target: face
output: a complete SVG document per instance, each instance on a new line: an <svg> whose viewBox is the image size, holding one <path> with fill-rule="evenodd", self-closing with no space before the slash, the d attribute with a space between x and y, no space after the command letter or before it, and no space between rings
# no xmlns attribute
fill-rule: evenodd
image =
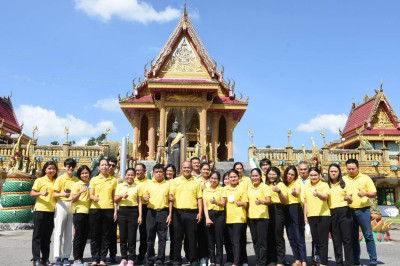
<svg viewBox="0 0 400 266"><path fill-rule="evenodd" d="M270 171L267 176L267 177L269 181L269 182L273 183L277 180L278 176L276 172L274 171Z"/></svg>
<svg viewBox="0 0 400 266"><path fill-rule="evenodd" d="M214 187L218 186L219 182L219 179L217 174L213 174L210 178L209 180L212 187Z"/></svg>
<svg viewBox="0 0 400 266"><path fill-rule="evenodd" d="M81 180L86 183L89 181L90 174L88 170L86 169L85 169L81 172L80 176Z"/></svg>
<svg viewBox="0 0 400 266"><path fill-rule="evenodd" d="M109 171L109 165L107 160L101 160L99 165L98 167L100 171L103 175L108 175Z"/></svg>
<svg viewBox="0 0 400 266"><path fill-rule="evenodd" d="M191 163L194 171L196 171L200 169L200 160L193 160Z"/></svg>
<svg viewBox="0 0 400 266"><path fill-rule="evenodd" d="M112 175L115 171L117 167L117 164L113 162L109 162L109 170L111 174L112 172Z"/></svg>
<svg viewBox="0 0 400 266"><path fill-rule="evenodd" d="M260 184L261 180L261 178L260 174L256 171L255 170L251 172L251 179L254 184L255 185L256 185Z"/></svg>
<svg viewBox="0 0 400 266"><path fill-rule="evenodd" d="M242 165L239 164L235 166L235 170L237 170L239 174L239 176L242 176L243 170L244 170Z"/></svg>
<svg viewBox="0 0 400 266"><path fill-rule="evenodd" d="M182 165L182 172L184 176L185 177L187 178L191 176L192 167L190 162L184 162Z"/></svg>
<svg viewBox="0 0 400 266"><path fill-rule="evenodd" d="M261 169L263 173L266 173L267 171L270 167L270 165L265 163L266 164L261 165Z"/></svg>
<svg viewBox="0 0 400 266"><path fill-rule="evenodd" d="M233 172L229 174L230 185L237 185L239 182L239 177L235 172L234 174Z"/></svg>
<svg viewBox="0 0 400 266"><path fill-rule="evenodd" d="M45 170L46 175L49 177L53 178L56 173L57 173L56 167L53 165L49 165Z"/></svg>
<svg viewBox="0 0 400 266"><path fill-rule="evenodd" d="M329 176L331 177L332 181L334 181L338 180L339 174L339 169L337 167L333 166L331 166L329 170Z"/></svg>
<svg viewBox="0 0 400 266"><path fill-rule="evenodd" d="M224 184L225 186L229 186L230 184L229 176L225 176L224 180Z"/></svg>
<svg viewBox="0 0 400 266"><path fill-rule="evenodd" d="M352 177L356 177L358 175L359 171L359 170L356 164L352 163L351 164L347 164L346 166L348 174Z"/></svg>
<svg viewBox="0 0 400 266"><path fill-rule="evenodd" d="M306 179L307 178L309 174L308 171L309 173L309 169L308 165L304 164L300 164L299 166L298 164L298 169L300 177L304 179Z"/></svg>
<svg viewBox="0 0 400 266"><path fill-rule="evenodd" d="M179 128L180 127L176 124L173 124L172 126L172 130L173 132L177 132Z"/></svg>
<svg viewBox="0 0 400 266"><path fill-rule="evenodd" d="M203 177L208 178L208 177L210 173L210 167L208 165L204 165L201 169L201 173Z"/></svg>
<svg viewBox="0 0 400 266"><path fill-rule="evenodd" d="M309 174L309 177L312 184L317 184L319 180L319 173L315 171L311 171Z"/></svg>
<svg viewBox="0 0 400 266"><path fill-rule="evenodd" d="M71 176L73 173L75 169L76 168L70 165L66 165L68 166L65 166L65 170L68 175Z"/></svg>
<svg viewBox="0 0 400 266"><path fill-rule="evenodd" d="M136 173L136 177L140 178L141 180L144 177L145 173L145 171L142 165L138 165L135 167Z"/></svg>
<svg viewBox="0 0 400 266"><path fill-rule="evenodd" d="M134 181L135 175L134 171L130 170L126 172L125 175L125 180L128 184L132 184Z"/></svg>
<svg viewBox="0 0 400 266"><path fill-rule="evenodd" d="M153 172L154 178L159 182L161 182L164 178L164 173L163 169L155 169Z"/></svg>
<svg viewBox="0 0 400 266"><path fill-rule="evenodd" d="M295 171L292 169L290 169L287 174L287 182L290 183L294 180L295 176Z"/></svg>
<svg viewBox="0 0 400 266"><path fill-rule="evenodd" d="M173 179L173 178L175 174L175 172L173 168L172 167L168 167L166 170L166 175L167 179Z"/></svg>

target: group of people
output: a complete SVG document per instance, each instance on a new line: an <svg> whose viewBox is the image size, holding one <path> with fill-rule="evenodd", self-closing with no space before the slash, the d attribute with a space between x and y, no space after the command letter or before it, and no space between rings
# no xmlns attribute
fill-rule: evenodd
<svg viewBox="0 0 400 266"><path fill-rule="evenodd" d="M312 264L327 265L329 233L332 237L336 265L360 265L359 226L364 236L371 265L376 265L377 257L370 221L369 198L376 198L376 189L370 177L360 173L357 159L349 159L346 163L348 175L342 176L340 167L335 164L329 165L326 182L318 168L309 166L307 162L301 162L296 166L287 166L283 173L267 159L260 160L260 169L255 168L250 171L250 177L244 176L243 164L238 162L221 177L220 172L212 170L208 162L201 163L199 157L181 163L181 173L178 177L175 166L156 164L153 168L151 180L145 176L146 166L140 163L134 168L126 168L124 180L114 175L117 165L116 157L99 161L99 175L90 179L90 169L84 165L77 168L77 177L73 176L77 162L70 158L64 162L65 173L57 178L57 165L51 161L43 164L43 177L36 179L30 195L37 198L33 216L34 228L32 242L33 265L49 265L50 239L54 229L54 249L55 265L69 265L70 252L73 246L74 265L83 265L83 254L89 234L92 260L91 265L105 265L108 251L112 262L116 263L117 245L117 224L119 229L121 261L120 266L137 264L154 265L166 265L165 249L169 231L170 241L169 261L173 265L182 265L182 245L189 265L223 265L223 247L225 246L226 262L233 266L248 265L246 246L246 230L249 225L257 265L286 265L284 231L285 227L294 260L291 265L307 265L305 237L306 226L310 229L312 237ZM136 257L136 237L139 226L140 236L139 253ZM158 249L156 255L155 248L156 235L158 239Z"/></svg>

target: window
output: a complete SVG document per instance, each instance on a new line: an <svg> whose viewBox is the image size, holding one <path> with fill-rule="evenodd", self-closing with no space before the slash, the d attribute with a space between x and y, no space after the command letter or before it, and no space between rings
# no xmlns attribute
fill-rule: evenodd
<svg viewBox="0 0 400 266"><path fill-rule="evenodd" d="M396 201L395 192L395 188L386 186L382 187L378 187L377 190L378 201L378 205L394 205L395 201Z"/></svg>

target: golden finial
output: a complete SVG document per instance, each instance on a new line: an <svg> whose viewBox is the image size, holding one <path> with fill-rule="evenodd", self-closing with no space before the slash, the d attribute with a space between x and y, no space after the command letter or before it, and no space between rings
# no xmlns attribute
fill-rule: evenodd
<svg viewBox="0 0 400 266"><path fill-rule="evenodd" d="M249 130L248 133L249 136L251 136L251 140L253 146L254 145L253 138L253 130Z"/></svg>
<svg viewBox="0 0 400 266"><path fill-rule="evenodd" d="M187 0L185 0L184 7L184 16L187 16L186 1Z"/></svg>
<svg viewBox="0 0 400 266"><path fill-rule="evenodd" d="M35 137L35 133L38 131L38 127L36 126L33 127L32 135L32 139L36 138Z"/></svg>
<svg viewBox="0 0 400 266"><path fill-rule="evenodd" d="M69 128L67 125L65 128L66 140L66 142L64 143L68 144L69 142L68 143L69 132Z"/></svg>
<svg viewBox="0 0 400 266"><path fill-rule="evenodd" d="M324 131L320 131L320 136L322 136L324 141L324 147L326 144L326 139Z"/></svg>
<svg viewBox="0 0 400 266"><path fill-rule="evenodd" d="M380 91L383 92L383 79L381 79Z"/></svg>
<svg viewBox="0 0 400 266"><path fill-rule="evenodd" d="M293 133L292 135L292 130L288 130L288 136L287 134L288 140L288 146L290 146L290 137L292 137Z"/></svg>
<svg viewBox="0 0 400 266"><path fill-rule="evenodd" d="M384 149L385 145L385 140L384 142L385 136L384 131L380 131L379 133L379 137L383 138L382 139L383 146L382 146Z"/></svg>
<svg viewBox="0 0 400 266"><path fill-rule="evenodd" d="M111 130L108 126L105 130L105 142L107 142L107 138L108 134Z"/></svg>

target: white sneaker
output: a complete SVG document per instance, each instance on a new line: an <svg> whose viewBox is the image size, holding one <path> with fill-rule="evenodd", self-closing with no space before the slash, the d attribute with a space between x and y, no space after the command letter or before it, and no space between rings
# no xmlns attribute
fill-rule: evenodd
<svg viewBox="0 0 400 266"><path fill-rule="evenodd" d="M200 261L200 266L207 266L207 262L205 258L202 258Z"/></svg>
<svg viewBox="0 0 400 266"><path fill-rule="evenodd" d="M242 266L249 266L247 265L249 264L246 263L242 264Z"/></svg>

